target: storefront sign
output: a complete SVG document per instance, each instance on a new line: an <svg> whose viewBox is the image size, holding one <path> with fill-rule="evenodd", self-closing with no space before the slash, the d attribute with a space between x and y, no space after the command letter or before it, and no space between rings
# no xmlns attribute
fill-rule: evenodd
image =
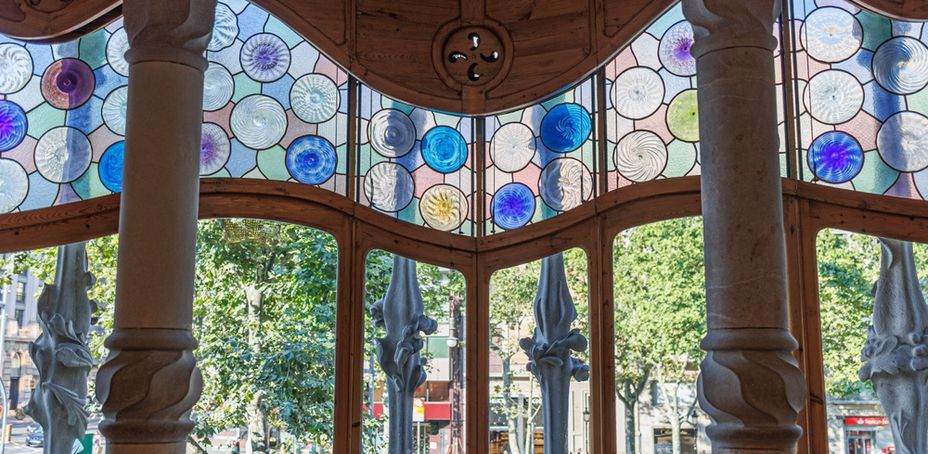
<svg viewBox="0 0 928 454"><path fill-rule="evenodd" d="M413 402L413 418L412 418L414 422L421 422L425 421L425 411L424 400L420 398L415 398Z"/></svg>
<svg viewBox="0 0 928 454"><path fill-rule="evenodd" d="M849 426L888 426L889 422L886 417L856 416L852 416L850 417L845 417L844 421L844 425Z"/></svg>

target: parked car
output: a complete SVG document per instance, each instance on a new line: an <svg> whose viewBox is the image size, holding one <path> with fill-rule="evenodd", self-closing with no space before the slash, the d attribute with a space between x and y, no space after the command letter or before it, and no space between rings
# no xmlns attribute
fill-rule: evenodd
<svg viewBox="0 0 928 454"><path fill-rule="evenodd" d="M32 447L44 447L44 433L42 427L38 424L32 424L27 427L26 445Z"/></svg>

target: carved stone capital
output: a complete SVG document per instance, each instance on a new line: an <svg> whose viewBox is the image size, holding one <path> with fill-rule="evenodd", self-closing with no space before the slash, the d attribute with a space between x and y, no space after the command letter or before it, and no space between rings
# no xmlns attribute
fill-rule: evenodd
<svg viewBox="0 0 928 454"><path fill-rule="evenodd" d="M702 363L698 384L700 406L713 419L706 431L713 443L713 449L760 449L792 451L803 430L796 424L797 415L805 403L805 382L792 353L799 345L786 329L711 329L701 345L708 353Z"/></svg>
<svg viewBox="0 0 928 454"><path fill-rule="evenodd" d="M208 66L204 53L210 40L215 16L216 0L125 0L123 6L125 21L125 28L131 48L126 54L126 58L131 64L148 61L160 61L177 63L203 70Z"/></svg>
<svg viewBox="0 0 928 454"><path fill-rule="evenodd" d="M692 24L695 42L691 49L692 55L697 58L712 52L729 48L754 47L773 51L777 45L777 41L773 34L773 24L779 16L782 7L781 0L683 0L683 11L686 18Z"/></svg>
<svg viewBox="0 0 928 454"><path fill-rule="evenodd" d="M181 329L121 329L117 328L104 344L111 352L97 375L97 398L101 402L105 420L100 423L100 431L114 444L174 443L183 442L195 424L189 418L190 411L199 398L202 386L201 376L192 353L197 343L190 331Z"/></svg>

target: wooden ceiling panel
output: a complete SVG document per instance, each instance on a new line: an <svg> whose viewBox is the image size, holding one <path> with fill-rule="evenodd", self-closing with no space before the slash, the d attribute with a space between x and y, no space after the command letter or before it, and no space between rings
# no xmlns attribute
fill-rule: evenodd
<svg viewBox="0 0 928 454"><path fill-rule="evenodd" d="M851 0L863 7L877 11L891 17L907 20L928 20L928 1L924 0Z"/></svg>

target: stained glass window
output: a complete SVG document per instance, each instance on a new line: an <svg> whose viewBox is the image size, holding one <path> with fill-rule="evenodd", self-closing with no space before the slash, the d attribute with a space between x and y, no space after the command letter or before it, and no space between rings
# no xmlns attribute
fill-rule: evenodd
<svg viewBox="0 0 928 454"><path fill-rule="evenodd" d="M359 100L358 199L363 204L406 221L440 230L469 235L473 234L474 140L474 122L472 118L415 107L392 99L362 85Z"/></svg>
<svg viewBox="0 0 928 454"><path fill-rule="evenodd" d="M928 32L922 23L898 21L860 8L844 0L793 0L796 57L796 86L800 148L803 156L802 179L865 192L921 199L928 189L928 92Z"/></svg>
<svg viewBox="0 0 928 454"><path fill-rule="evenodd" d="M246 1L225 1L218 5L215 27L208 54L209 66L205 73L204 116L201 156L201 176L256 178L300 182L347 194L347 74L279 20ZM121 191L126 115L128 64L123 56L129 45L121 20L77 40L57 45L26 44L0 36L0 146L0 213L31 210Z"/></svg>
<svg viewBox="0 0 928 454"><path fill-rule="evenodd" d="M470 117L403 104L361 84L350 84L348 74L279 20L245 0L222 0L218 7L205 78L201 171L203 177L255 178L303 183L330 190L407 222L464 235L477 235L479 223L486 234L516 229L570 210L598 195L600 186L610 191L633 183L700 174L700 153L693 34L679 4L662 15L594 75L530 107L483 117ZM787 77L777 70L781 141L781 175L872 193L918 198L928 190L928 34L922 23L896 21L856 7L846 0L791 0L786 62L776 50L776 68L794 71ZM120 20L102 29L74 41L53 45L28 44L0 36L0 182L0 213L33 210L121 191L126 115L128 65L123 56L129 45ZM796 142L788 160L787 129ZM478 212L477 194L482 192L484 212ZM484 152L482 168L475 168L479 150ZM353 121L357 136L347 137ZM352 103L357 118L347 116Z"/></svg>
<svg viewBox="0 0 928 454"><path fill-rule="evenodd" d="M682 7L678 4L659 18L604 67L606 88L607 188L612 190L635 183L700 174L699 124L696 90L696 62L690 51L694 40L692 26L683 18ZM781 174L786 175L785 113L779 106ZM782 78L778 72L778 99L782 99ZM779 48L775 57L779 69Z"/></svg>
<svg viewBox="0 0 928 454"><path fill-rule="evenodd" d="M516 229L525 225L552 217L558 213L570 210L591 199L595 192L595 178L597 154L595 136L595 78L591 78L545 101L526 108L486 118L486 147L487 151L485 177L487 233Z"/></svg>

